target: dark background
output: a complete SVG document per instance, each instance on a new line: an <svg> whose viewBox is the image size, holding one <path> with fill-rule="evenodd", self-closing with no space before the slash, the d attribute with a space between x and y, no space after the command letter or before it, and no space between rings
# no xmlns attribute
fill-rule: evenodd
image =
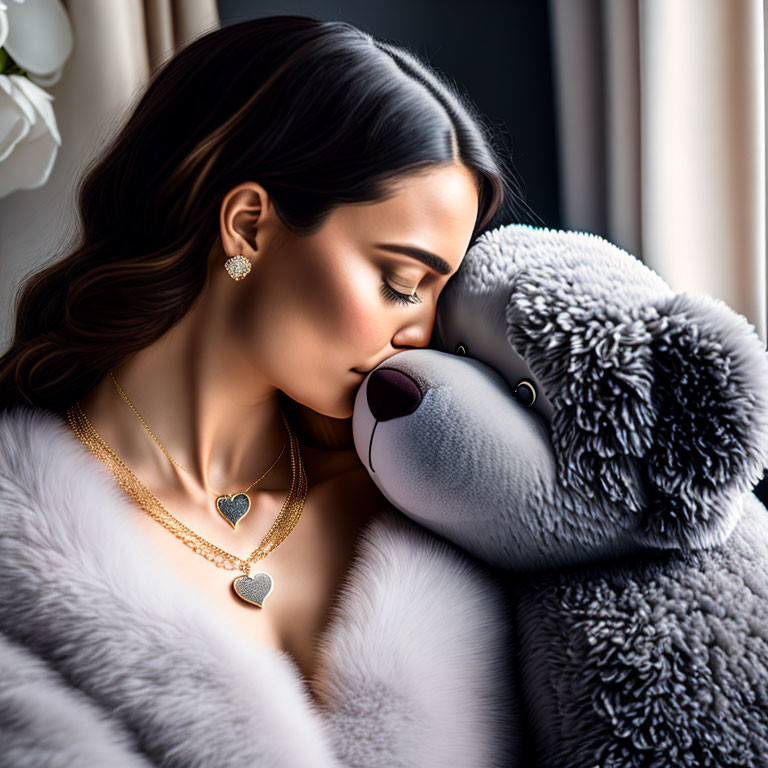
<svg viewBox="0 0 768 768"><path fill-rule="evenodd" d="M345 2L322 0L293 0L289 3L255 0L218 0L221 26L267 15L294 14L348 22L372 34L404 45L421 55L435 68L448 75L492 123L515 171L522 198L517 207L517 221L552 228L564 228L559 203L558 164L549 26L548 0L488 0L472 6L465 0L390 0L386 3ZM768 470L754 490L763 503L768 507Z"/></svg>
<svg viewBox="0 0 768 768"><path fill-rule="evenodd" d="M330 2L326 0L294 0L290 3L248 0L217 0L222 26L248 19L281 14L305 15L327 20L345 21L374 35L404 45L426 59L432 67L448 75L491 122L516 172L523 199L518 205L518 220L534 225L561 228L558 194L555 123L549 36L548 4L546 0L495 0L472 5L464 0L390 0L386 2Z"/></svg>

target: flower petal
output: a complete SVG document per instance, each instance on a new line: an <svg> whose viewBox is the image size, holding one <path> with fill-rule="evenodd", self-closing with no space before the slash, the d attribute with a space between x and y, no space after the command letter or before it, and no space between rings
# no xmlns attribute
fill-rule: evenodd
<svg viewBox="0 0 768 768"><path fill-rule="evenodd" d="M39 138L29 141L21 141L9 157L0 164L0 198L4 197L19 189L33 189L44 185L47 181L55 161L59 146L49 133L44 133Z"/></svg>
<svg viewBox="0 0 768 768"><path fill-rule="evenodd" d="M7 37L8 31L8 23L6 11L7 9L4 3L0 1L0 47L4 46Z"/></svg>
<svg viewBox="0 0 768 768"><path fill-rule="evenodd" d="M52 73L61 68L70 55L73 47L73 34L68 15L60 0L27 0L23 3L13 2L6 5L8 28L7 37L4 47L20 67L32 73L43 75Z"/></svg>
<svg viewBox="0 0 768 768"><path fill-rule="evenodd" d="M54 139L57 144L61 144L61 140L53 109L51 102L55 99L52 95L48 93L27 78L21 76L13 75L11 77L14 84L24 95L33 106L37 113L43 118L44 126Z"/></svg>
<svg viewBox="0 0 768 768"><path fill-rule="evenodd" d="M20 106L13 94L13 88L7 76L0 75L0 119L0 163L13 151L17 143L23 139L29 132L31 127L31 122L26 111ZM2 166L0 166L0 177L2 174Z"/></svg>
<svg viewBox="0 0 768 768"><path fill-rule="evenodd" d="M32 189L45 184L53 166L61 140L51 103L53 96L47 93L26 78L18 75L0 75L0 144L0 199L18 189Z"/></svg>

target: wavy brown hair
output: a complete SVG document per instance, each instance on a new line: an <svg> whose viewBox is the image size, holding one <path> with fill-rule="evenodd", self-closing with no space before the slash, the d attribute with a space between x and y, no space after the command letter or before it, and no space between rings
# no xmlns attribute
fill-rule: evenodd
<svg viewBox="0 0 768 768"><path fill-rule="evenodd" d="M317 232L336 205L384 200L392 193L389 184L405 173L460 161L476 173L480 205L472 240L484 230L511 219L519 185L491 125L450 80L411 51L345 23L302 16L280 15L245 21L208 32L190 43L158 71L111 142L84 172L77 190L80 225L77 240L24 282L16 297L14 332L10 346L0 359L0 411L20 403L61 413L90 390L113 366L166 333L188 310L204 286L209 254L219 235L219 208L226 192L246 179L264 185L284 226L299 236Z"/></svg>

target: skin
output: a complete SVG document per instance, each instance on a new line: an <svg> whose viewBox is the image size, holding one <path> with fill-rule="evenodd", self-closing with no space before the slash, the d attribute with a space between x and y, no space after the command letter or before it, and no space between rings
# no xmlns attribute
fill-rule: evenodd
<svg viewBox="0 0 768 768"><path fill-rule="evenodd" d="M277 397L279 389L322 422L349 426L355 395L365 376L350 369L368 370L401 350L427 346L432 335L438 296L466 254L479 207L474 175L459 163L399 177L395 196L382 202L336 207L320 231L309 237L294 236L281 224L266 189L252 180L230 189L219 208L220 238L210 253L207 285L187 314L166 335L113 368L118 382L164 447L186 472L173 465L145 430L106 375L80 403L103 438L173 515L211 542L244 558L255 548L276 517L292 483L288 450L265 478L250 491L251 512L232 530L213 507L217 494L245 489L273 463L286 440ZM310 640L321 630L330 597L346 567L358 529L382 498L353 449L333 450L301 445L310 489L299 524L265 562L277 585L262 611L242 602L229 591L234 572L216 568L182 544L147 515L138 516L149 543L186 578L226 610L263 644L290 649L307 675L311 667ZM409 256L375 249L373 243L395 243L420 247L442 257L452 268L445 276ZM243 253L253 264L250 274L234 282L223 267L227 257ZM381 295L382 279L404 294L417 293L420 303L394 303ZM302 584L291 594L289 584Z"/></svg>

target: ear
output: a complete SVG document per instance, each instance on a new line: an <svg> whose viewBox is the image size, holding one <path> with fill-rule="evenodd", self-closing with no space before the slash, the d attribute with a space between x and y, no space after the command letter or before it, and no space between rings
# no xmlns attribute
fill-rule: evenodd
<svg viewBox="0 0 768 768"><path fill-rule="evenodd" d="M741 512L743 497L759 480L768 462L768 355L752 324L722 301L707 295L692 296L681 292L657 306L659 316L648 320L653 364L653 407L652 444L641 465L648 498L638 526L650 542L684 539L702 543L696 533L724 526L723 534L731 532L725 521L735 522Z"/></svg>
<svg viewBox="0 0 768 768"><path fill-rule="evenodd" d="M581 252L578 264L569 262L570 252L556 251L545 271L540 264L521 271L511 281L511 295L505 310L509 343L522 354L552 403L551 434L559 482L582 501L582 507L601 517L609 517L611 509L620 504L624 513L617 520L639 514L646 504L638 463L652 447L654 414L652 400L653 374L651 336L645 321L637 315L638 296L629 296L637 283L620 284L614 264L594 264L607 255L600 251ZM647 300L659 293L648 292L643 298ZM594 273L581 274L588 266Z"/></svg>
<svg viewBox="0 0 768 768"><path fill-rule="evenodd" d="M719 299L670 292L638 295L636 287L614 285L611 301L592 290L580 293L577 279L568 292L541 293L545 286L531 282L531 274L517 275L506 311L508 339L523 354L553 403L552 438L560 482L584 501L604 508L593 513L616 517L615 509L631 514L638 542L657 547L710 546L727 538L741 513L743 497L759 479L768 461L768 356L753 326ZM596 282L605 281L605 275L595 275Z"/></svg>

